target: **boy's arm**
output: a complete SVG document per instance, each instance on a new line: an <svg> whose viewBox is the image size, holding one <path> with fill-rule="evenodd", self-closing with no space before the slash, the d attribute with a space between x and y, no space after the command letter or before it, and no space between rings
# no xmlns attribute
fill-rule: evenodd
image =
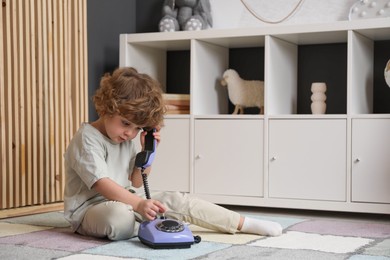
<svg viewBox="0 0 390 260"><path fill-rule="evenodd" d="M143 181L141 173L141 170L136 167L134 167L134 169L132 173L129 177L129 179L132 183L132 186L136 188L139 188L143 186ZM151 167L147 167L144 171L148 176L151 171Z"/></svg>
<svg viewBox="0 0 390 260"><path fill-rule="evenodd" d="M98 192L108 200L118 201L132 206L134 210L139 213L143 216L150 220L154 219L157 213L161 213L165 212L165 208L159 201L153 200L145 200L138 196L130 192L115 182L108 178L102 178L95 183L92 188Z"/></svg>

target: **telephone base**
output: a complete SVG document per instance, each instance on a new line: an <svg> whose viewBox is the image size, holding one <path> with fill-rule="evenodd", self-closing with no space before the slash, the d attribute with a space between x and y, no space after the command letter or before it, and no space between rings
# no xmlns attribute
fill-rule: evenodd
<svg viewBox="0 0 390 260"><path fill-rule="evenodd" d="M146 245L152 248L157 249L171 249L190 248L195 242L193 234L187 226L178 221L170 219L154 219L156 220L142 222L139 229L138 236L141 242Z"/></svg>

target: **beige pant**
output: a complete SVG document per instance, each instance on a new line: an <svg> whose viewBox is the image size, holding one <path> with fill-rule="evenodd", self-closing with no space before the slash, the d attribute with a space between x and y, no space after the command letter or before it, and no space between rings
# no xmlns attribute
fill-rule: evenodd
<svg viewBox="0 0 390 260"><path fill-rule="evenodd" d="M152 198L161 201L167 208L165 216L169 218L191 223L205 228L225 233L236 233L240 217L239 213L226 209L217 205L184 193L176 192L161 192L152 194ZM136 220L140 220L138 214L134 212L131 206L120 202L108 201L91 207L86 213L82 222L77 232L84 235L96 237L107 237L112 240L121 240L128 239L137 235L139 224Z"/></svg>

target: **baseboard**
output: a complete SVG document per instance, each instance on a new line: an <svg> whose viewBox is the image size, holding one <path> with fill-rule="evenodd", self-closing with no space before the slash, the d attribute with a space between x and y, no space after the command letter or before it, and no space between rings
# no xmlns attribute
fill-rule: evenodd
<svg viewBox="0 0 390 260"><path fill-rule="evenodd" d="M50 212L55 211L62 211L64 208L64 203L62 202L60 203L55 203L40 205L23 207L11 209L0 210L0 219L15 217L34 214Z"/></svg>

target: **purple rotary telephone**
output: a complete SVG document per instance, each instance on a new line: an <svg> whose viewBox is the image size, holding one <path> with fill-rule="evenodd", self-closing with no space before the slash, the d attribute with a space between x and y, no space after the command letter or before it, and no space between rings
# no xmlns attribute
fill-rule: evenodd
<svg viewBox="0 0 390 260"><path fill-rule="evenodd" d="M166 218L163 216L150 221L145 221L141 223L139 228L138 237L142 243L152 248L159 249L186 248L190 248L192 244L201 242L199 236L194 237L187 225L175 220ZM145 168L151 166L154 159L157 142L152 134L157 130L153 129L149 131L145 137L145 150L137 154L135 162L136 167L140 168L142 176L145 193L147 199L151 199L146 173L144 173Z"/></svg>

